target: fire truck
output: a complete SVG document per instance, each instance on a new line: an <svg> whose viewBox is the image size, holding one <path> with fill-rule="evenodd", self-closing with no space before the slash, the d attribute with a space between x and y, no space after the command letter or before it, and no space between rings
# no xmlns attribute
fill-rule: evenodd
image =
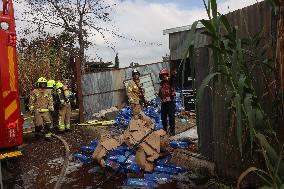
<svg viewBox="0 0 284 189"><path fill-rule="evenodd" d="M0 13L0 161L2 160L21 155L21 153L17 147L23 143L23 117L20 111L20 103L18 85L18 79L16 55L16 39L15 24L14 11L13 7L12 0L0 0L0 6L1 4Z"/></svg>

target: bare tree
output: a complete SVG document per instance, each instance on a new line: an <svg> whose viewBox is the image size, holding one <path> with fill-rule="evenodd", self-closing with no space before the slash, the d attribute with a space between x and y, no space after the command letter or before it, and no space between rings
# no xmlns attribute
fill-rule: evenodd
<svg viewBox="0 0 284 189"><path fill-rule="evenodd" d="M39 31L44 31L46 27L50 27L53 29L61 29L67 32L76 37L76 43L79 47L79 56L82 63L81 68L85 68L85 51L91 43L88 39L91 35L95 35L100 34L108 45L112 46L106 37L104 32L108 30L101 26L106 23L111 21L110 14L112 12L112 8L115 4L111 5L103 0L24 0L28 5L28 11L24 12L25 20L30 20L34 25L39 26L35 29Z"/></svg>

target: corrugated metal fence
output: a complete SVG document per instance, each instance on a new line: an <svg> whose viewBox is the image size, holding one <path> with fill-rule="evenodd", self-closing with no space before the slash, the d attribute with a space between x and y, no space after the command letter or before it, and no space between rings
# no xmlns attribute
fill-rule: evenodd
<svg viewBox="0 0 284 189"><path fill-rule="evenodd" d="M110 107L118 105L122 103L127 102L127 99L123 82L125 80L131 78L131 75L133 68L122 68L124 69L113 70L109 71L86 74L82 76L82 84L83 100L85 119L86 120L90 119L93 114L103 109L110 108ZM159 80L158 76L161 69L165 68L169 69L169 63L165 62L160 62L162 63L157 63L151 64L135 67L141 74L141 75L145 75L150 73L154 82L156 91L158 90Z"/></svg>
<svg viewBox="0 0 284 189"><path fill-rule="evenodd" d="M200 139L200 150L202 154L213 160L216 164L217 171L219 176L236 179L244 169L248 168L249 165L253 166L253 162L257 162L257 159L242 161L240 155L236 146L235 127L228 128L224 99L226 99L222 95L223 89L217 85L211 90L208 89L202 101L202 105L200 107L200 114L198 115L200 119L199 135ZM268 3L264 2L260 2L251 6L232 12L226 15L231 24L237 28L239 36L243 38L254 35L263 30L261 44L262 47L266 46L272 51L272 34L274 29L272 26L272 10ZM254 84L256 91L265 110L268 115L272 115L271 106L273 99L273 95L269 95L264 79L268 79L268 83L272 82L274 78L273 73L266 78L263 75L263 71L260 67L256 66L252 70L253 78L255 82ZM193 59L196 66L196 78L197 86L200 85L202 81L207 74L210 63L210 59L207 47L202 48L196 49ZM229 136L225 135L229 128L234 132Z"/></svg>

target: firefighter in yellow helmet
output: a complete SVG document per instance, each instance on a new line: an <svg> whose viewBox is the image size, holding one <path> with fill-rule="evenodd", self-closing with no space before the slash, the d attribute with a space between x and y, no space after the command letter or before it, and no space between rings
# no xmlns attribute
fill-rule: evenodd
<svg viewBox="0 0 284 189"><path fill-rule="evenodd" d="M59 113L58 130L62 132L66 130L70 130L71 126L70 122L71 116L71 102L76 100L75 99L75 98L69 87L67 85L63 85L61 82L57 82L56 85L56 96L59 109Z"/></svg>
<svg viewBox="0 0 284 189"><path fill-rule="evenodd" d="M52 79L51 79L47 81L47 89L50 93L52 96L54 100L54 110L51 114L51 119L54 126L56 125L58 121L57 122L58 118L58 108L56 108L55 100L56 98L56 81Z"/></svg>
<svg viewBox="0 0 284 189"><path fill-rule="evenodd" d="M51 79L52 80L48 80L47 83L47 89L49 89L51 93L53 93L53 89L54 91L56 85L56 81Z"/></svg>
<svg viewBox="0 0 284 189"><path fill-rule="evenodd" d="M133 79L128 83L127 90L127 94L129 103L132 108L133 111L133 115L136 116L143 114L142 109L142 107L141 107L144 102L145 105L146 101L144 95L144 90L142 87L142 83L140 83L140 72L137 70L135 69L132 71L132 75Z"/></svg>
<svg viewBox="0 0 284 189"><path fill-rule="evenodd" d="M35 121L34 119L35 125L35 132L37 136L41 133L45 134L45 136L48 140L51 136L52 123L51 121L49 112L54 110L53 102L53 98L49 91L46 88L47 84L47 80L43 77L40 77L37 81L37 88L32 91L30 95L29 104L29 108L31 112L35 115Z"/></svg>

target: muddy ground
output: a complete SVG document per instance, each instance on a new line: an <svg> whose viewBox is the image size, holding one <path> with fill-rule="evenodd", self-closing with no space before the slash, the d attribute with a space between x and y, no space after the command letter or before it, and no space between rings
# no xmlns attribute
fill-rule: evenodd
<svg viewBox="0 0 284 189"><path fill-rule="evenodd" d="M36 139L32 133L26 135L24 138L24 143L21 147L23 154L23 156L14 161L10 161L9 163L4 163L6 168L3 174L4 176L4 188L10 189L27 188L36 189L53 188L58 178L58 176L62 167L65 155L65 149L59 140L55 139L49 142L42 138ZM88 145L90 141L98 137L99 133L105 132L106 128L82 127L74 127L72 131L60 134L59 135L66 140L69 145L71 153L69 158L70 162L61 188L77 188L87 189L92 188L120 188L123 184L123 180L128 177L126 174L122 174L101 186L99 184L112 174L114 174L114 171L108 169L102 168L98 165L94 163L88 164L83 164L71 158L73 153L79 151L81 146ZM208 180L190 172L186 174L177 176L171 183L161 184L158 188L168 189L173 188L207 188L203 186ZM115 132L120 132L115 129L111 129ZM133 175L138 177L140 175ZM182 128L183 131L186 128Z"/></svg>

